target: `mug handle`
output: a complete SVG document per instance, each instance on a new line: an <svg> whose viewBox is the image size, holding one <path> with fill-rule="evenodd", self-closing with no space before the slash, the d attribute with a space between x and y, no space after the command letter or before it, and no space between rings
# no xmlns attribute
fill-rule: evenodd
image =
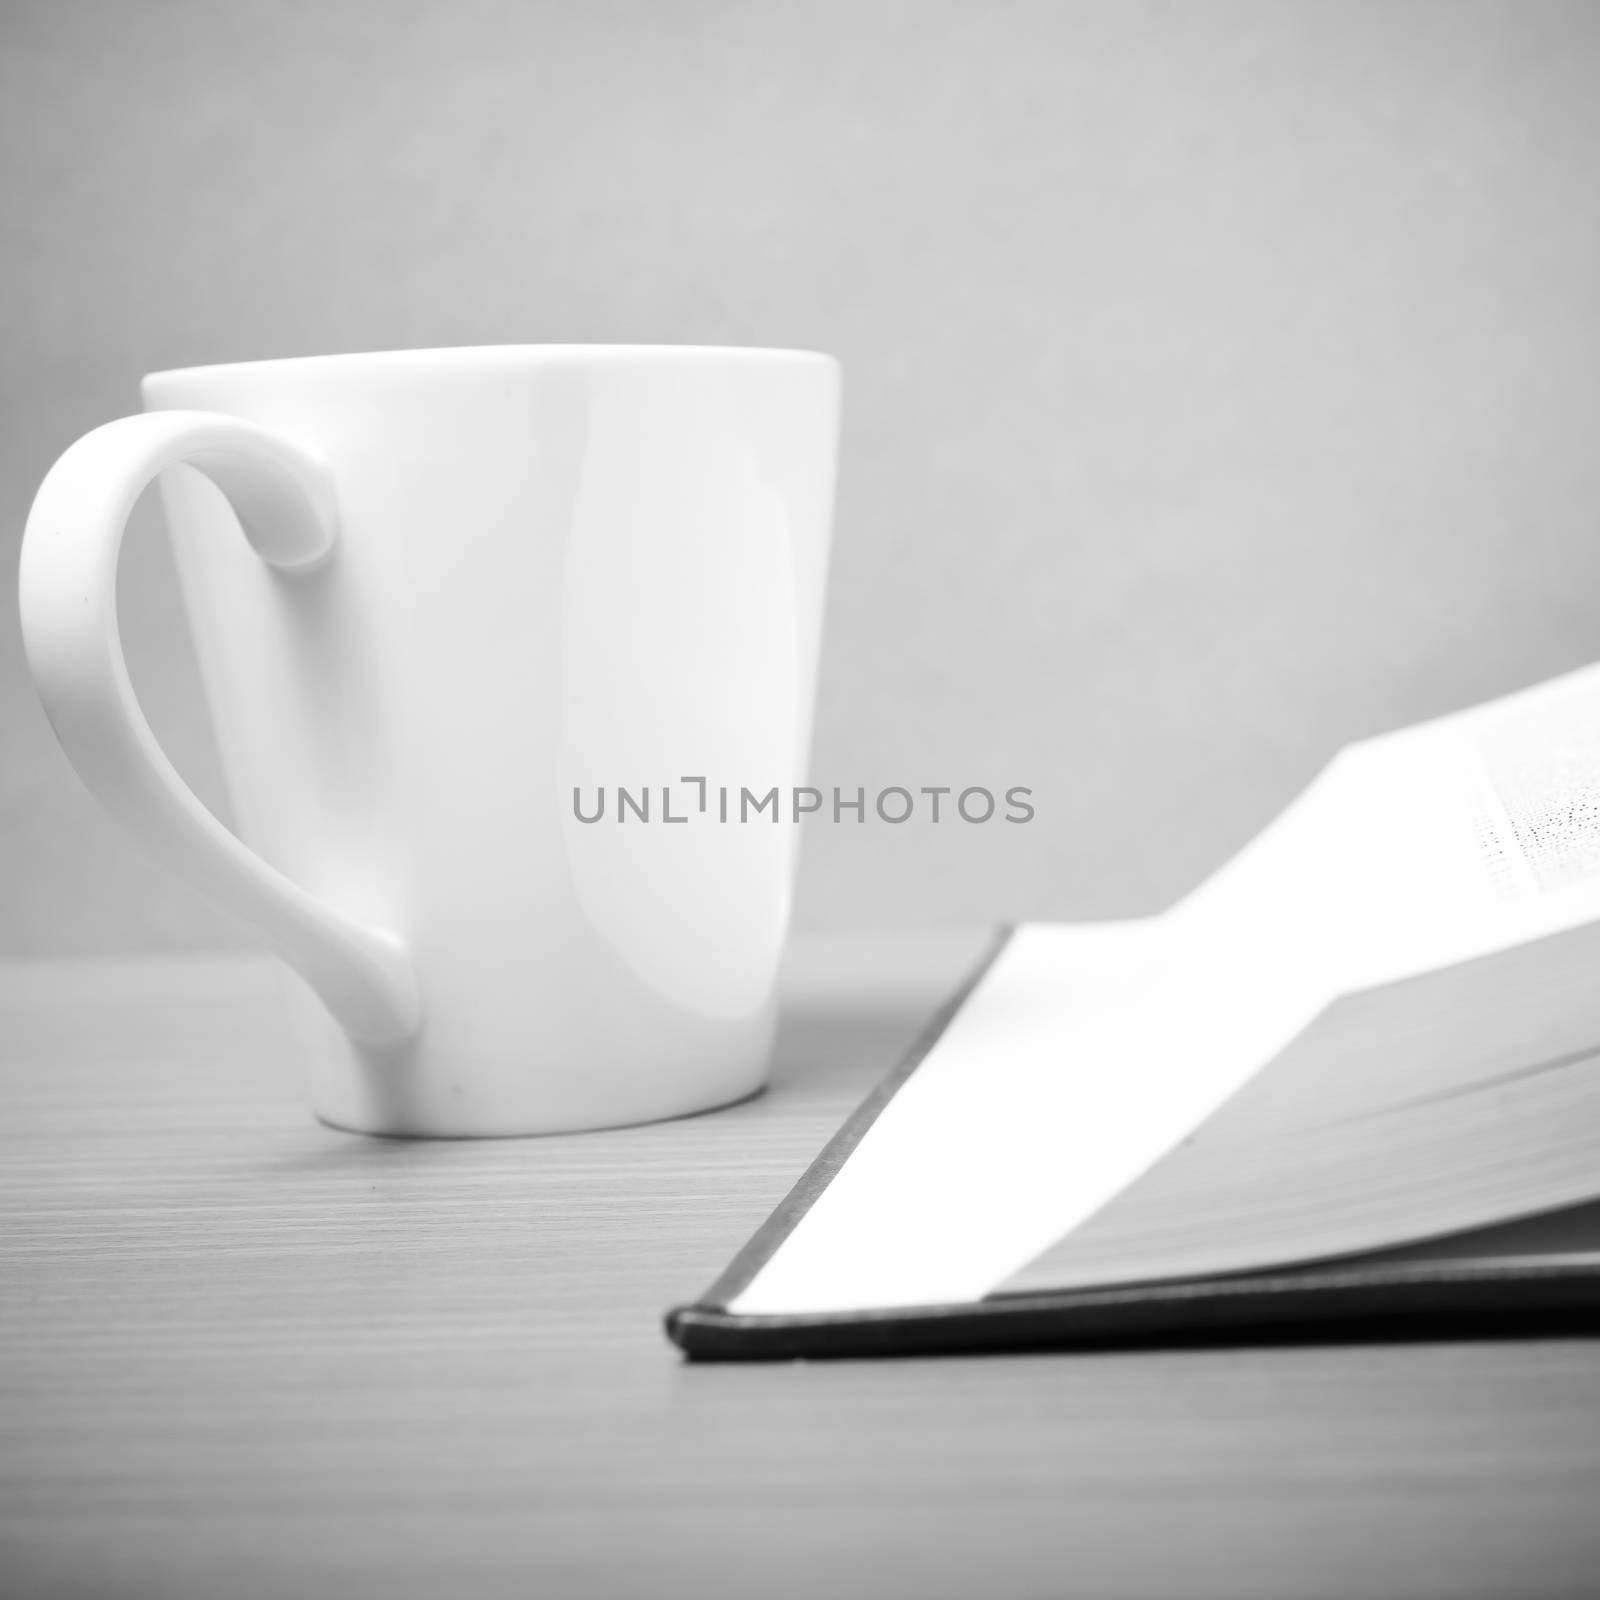
<svg viewBox="0 0 1600 1600"><path fill-rule="evenodd" d="M280 433L227 415L198 411L162 411L125 418L95 429L70 447L46 475L29 514L21 555L18 595L26 656L47 715L67 756L92 793L162 860L215 902L257 926L355 1039L377 1046L397 1044L417 1033L422 1020L418 986L408 950L395 933L359 924L302 889L251 851L201 804L164 754L138 704L123 655L116 613L116 570L127 519L137 498L162 470L183 462L205 474L227 496L251 545L266 562L289 575L310 574L331 559L338 536L336 498L331 470L322 458Z"/></svg>

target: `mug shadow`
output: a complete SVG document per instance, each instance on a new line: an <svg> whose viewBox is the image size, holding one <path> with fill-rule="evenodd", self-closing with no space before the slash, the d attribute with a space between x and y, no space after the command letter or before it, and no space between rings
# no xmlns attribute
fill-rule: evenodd
<svg viewBox="0 0 1600 1600"><path fill-rule="evenodd" d="M309 1173L375 1165L429 1168L454 1165L482 1150L622 1138L675 1124L782 1114L784 1107L841 1097L841 1117L902 1060L941 1003L941 994L929 997L885 996L877 1001L857 996L838 1003L811 1001L785 1008L781 1014L768 1081L740 1099L678 1116L603 1128L495 1137L428 1137L363 1133L319 1121L319 1129L337 1137L310 1151L302 1150L276 1164L285 1173Z"/></svg>

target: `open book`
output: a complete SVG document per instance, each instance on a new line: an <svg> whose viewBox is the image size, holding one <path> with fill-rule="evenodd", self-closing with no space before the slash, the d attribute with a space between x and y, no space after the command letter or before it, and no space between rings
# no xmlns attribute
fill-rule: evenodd
<svg viewBox="0 0 1600 1600"><path fill-rule="evenodd" d="M874 1093L703 1301L668 1315L670 1336L696 1356L775 1356L1113 1340L1297 1323L1600 1311L1600 666L1462 713L1349 747L1241 854L1163 916L1113 924L1023 926L1006 937L904 1066Z"/></svg>

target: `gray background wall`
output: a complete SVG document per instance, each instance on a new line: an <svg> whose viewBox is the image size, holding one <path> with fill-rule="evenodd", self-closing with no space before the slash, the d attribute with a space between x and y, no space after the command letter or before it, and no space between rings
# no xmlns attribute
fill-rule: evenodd
<svg viewBox="0 0 1600 1600"><path fill-rule="evenodd" d="M409 345L590 340L784 343L832 350L846 364L848 421L815 772L821 782L1031 784L1039 812L1031 827L819 827L808 838L800 916L812 926L1110 915L1157 908L1245 839L1344 741L1464 704L1600 657L1600 9L1586 5L669 3L30 3L0 2L0 752L0 954L234 943L246 937L141 860L75 787L25 683L14 615L15 547L34 486L56 453L86 427L133 408L142 371L202 361ZM159 529L145 507L123 570L128 651L157 728L204 795L219 797L214 757Z"/></svg>

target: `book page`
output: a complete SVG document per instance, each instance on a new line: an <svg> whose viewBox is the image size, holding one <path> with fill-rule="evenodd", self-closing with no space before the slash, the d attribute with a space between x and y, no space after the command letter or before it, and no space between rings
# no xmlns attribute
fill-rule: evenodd
<svg viewBox="0 0 1600 1600"><path fill-rule="evenodd" d="M1203 1124L1087 1221L1061 1237L997 1290L1018 1293L1217 1275L1365 1253L1408 1239L1442 1235L1591 1200L1600 1187L1600 925L1594 922L1481 958L1338 998Z"/></svg>
<svg viewBox="0 0 1600 1600"><path fill-rule="evenodd" d="M1123 924L1022 927L930 1054L863 1137L846 1164L731 1308L746 1313L883 1308L966 1300L1027 1280L1022 1270L1105 1208L1206 1122L1338 998L1492 955L1600 919L1600 670L1590 669L1482 707L1345 749L1262 835L1163 916ZM1385 1061L1405 1045L1379 1025L1357 1052L1358 1066L1381 1096ZM1416 1236L1417 1223L1395 1214L1391 1244Z"/></svg>

